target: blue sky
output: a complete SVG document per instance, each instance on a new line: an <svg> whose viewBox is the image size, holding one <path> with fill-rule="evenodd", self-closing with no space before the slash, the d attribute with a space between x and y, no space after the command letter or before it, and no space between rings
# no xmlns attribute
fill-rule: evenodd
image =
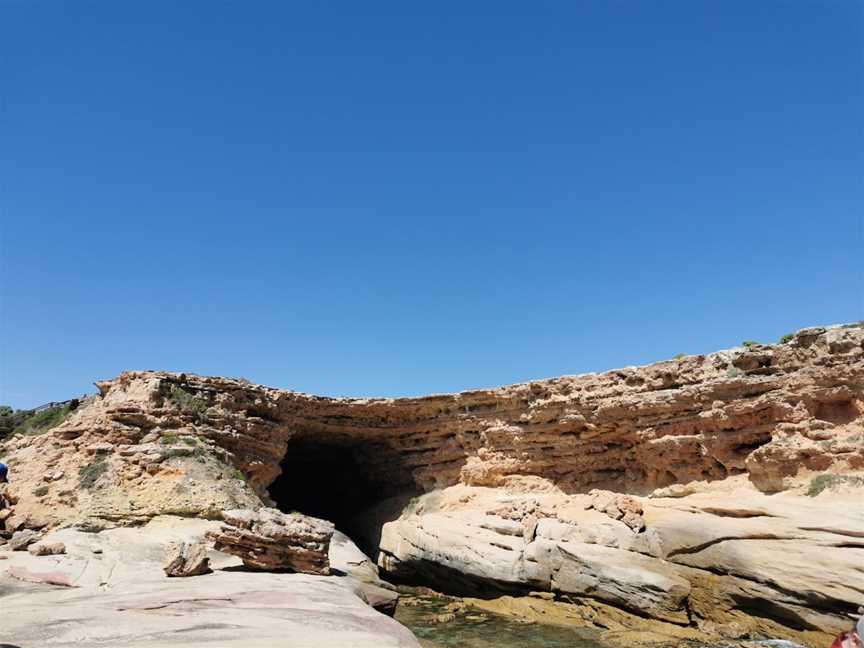
<svg viewBox="0 0 864 648"><path fill-rule="evenodd" d="M864 4L856 1L480 2L470 3L10 2L0 2L0 91L2 95L0 238L0 401L22 408L91 391L93 382L133 367L247 377L256 382L330 395L404 395L457 390L650 362L681 353L707 352L752 339L769 341L804 325L864 319L862 204Z"/></svg>

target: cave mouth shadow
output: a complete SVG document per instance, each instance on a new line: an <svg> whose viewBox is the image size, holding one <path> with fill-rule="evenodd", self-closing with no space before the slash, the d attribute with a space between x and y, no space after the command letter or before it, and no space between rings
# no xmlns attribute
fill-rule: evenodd
<svg viewBox="0 0 864 648"><path fill-rule="evenodd" d="M406 504L418 491L411 477L411 469L405 466L399 453L387 445L343 436L310 433L297 435L289 441L284 458L280 463L281 473L268 488L269 496L279 510L285 512L298 512L333 522L338 530L346 534L368 555L375 560L382 527L386 522L397 518Z"/></svg>

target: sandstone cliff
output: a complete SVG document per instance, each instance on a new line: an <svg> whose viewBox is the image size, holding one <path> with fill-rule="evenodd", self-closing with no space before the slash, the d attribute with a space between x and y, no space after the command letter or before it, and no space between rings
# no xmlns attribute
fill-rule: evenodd
<svg viewBox="0 0 864 648"><path fill-rule="evenodd" d="M652 365L447 395L398 399L356 399L316 397L230 379L158 372L128 372L115 379L98 383L100 392L50 433L8 441L4 454L14 471L13 489L21 499L17 511L39 525L79 522L135 522L164 512L216 516L222 509L258 503L280 474L282 462L297 452L307 464L333 465L334 456L361 481L372 502L412 488L421 493L456 484L517 487L537 476L572 494L598 487L644 495L659 487L744 474L763 492L784 491L815 473L864 470L864 347L864 328L803 329L786 345L745 347L703 356L689 356Z"/></svg>
<svg viewBox="0 0 864 648"><path fill-rule="evenodd" d="M749 611L801 629L830 630L857 604L855 590L837 585L864 562L864 511L854 498L833 527L818 497L800 516L766 495L801 496L815 476L836 475L827 482L854 486L864 468L864 328L847 326L800 330L787 344L747 346L707 355L688 356L651 365L446 395L396 399L324 398L229 379L139 370L98 384L99 392L48 434L13 439L0 452L13 470L12 495L19 500L7 528L76 525L91 529L139 523L161 514L176 514L215 518L225 509L272 505L334 520L341 529L361 511L380 512L396 501L375 526L390 520L381 542L383 566L397 574L417 574L431 565L457 573L469 580L549 590L608 603L680 625L693 623L695 607L717 586L723 609ZM826 586L795 579L770 579L753 567L765 554L730 551L728 540L744 540L775 555L797 555L803 570L816 547L829 547ZM645 532L591 509L592 519L561 513L594 488L643 497ZM450 528L454 545L471 545L477 526L497 535L477 542L506 553L505 567L481 554L472 566L458 553L434 552L423 533ZM695 495L730 482L753 495L757 508L644 497ZM410 494L449 501L448 520L432 505L425 514L401 510ZM537 509L531 514L499 515L475 492L491 488L505 504ZM752 601L772 596L781 602L767 611ZM766 549L768 536L791 543ZM538 493L555 500L538 503L525 497ZM681 509L714 517L681 517ZM804 596L788 589L810 587Z"/></svg>

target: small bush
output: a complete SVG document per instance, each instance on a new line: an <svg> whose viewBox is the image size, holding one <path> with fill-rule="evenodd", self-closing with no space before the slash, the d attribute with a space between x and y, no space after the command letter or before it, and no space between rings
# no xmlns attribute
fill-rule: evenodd
<svg viewBox="0 0 864 648"><path fill-rule="evenodd" d="M49 492L49 488L47 485L43 485L38 487L33 491L34 493L37 497L41 497L45 495Z"/></svg>
<svg viewBox="0 0 864 648"><path fill-rule="evenodd" d="M205 401L195 396L181 387L176 385L172 385L167 398L183 412L190 415L197 421L203 419L208 406Z"/></svg>
<svg viewBox="0 0 864 648"><path fill-rule="evenodd" d="M673 359L679 360L685 358L686 356L686 354L682 353L678 353L673 356Z"/></svg>
<svg viewBox="0 0 864 648"><path fill-rule="evenodd" d="M177 434L173 433L166 433L161 436L160 443L167 445L171 445L177 442L178 438Z"/></svg>
<svg viewBox="0 0 864 648"><path fill-rule="evenodd" d="M736 367L729 367L726 374L728 378L737 378L743 376L744 372L740 369Z"/></svg>
<svg viewBox="0 0 864 648"><path fill-rule="evenodd" d="M91 489L108 469L108 465L104 458L99 458L79 469L79 486L86 489Z"/></svg>
<svg viewBox="0 0 864 648"><path fill-rule="evenodd" d="M779 339L779 344L787 344L793 340L795 336L793 333L789 333L784 335Z"/></svg>
<svg viewBox="0 0 864 648"><path fill-rule="evenodd" d="M194 446L198 445L199 441L197 438L193 437L184 437L180 440L184 443L189 446Z"/></svg>
<svg viewBox="0 0 864 648"><path fill-rule="evenodd" d="M748 348L749 348L761 345L760 344L759 342L752 340L746 340L742 342L742 345Z"/></svg>
<svg viewBox="0 0 864 648"><path fill-rule="evenodd" d="M245 474L239 469L235 469L232 475L234 479L236 479L245 482L247 481L247 478Z"/></svg>
<svg viewBox="0 0 864 648"><path fill-rule="evenodd" d="M12 432L13 434L32 435L40 434L49 430L62 423L71 411L70 405L59 405L41 411L35 414L29 413L25 413L25 417L16 425Z"/></svg>
<svg viewBox="0 0 864 648"><path fill-rule="evenodd" d="M807 495L811 497L816 497L825 490L832 487L845 484L858 486L864 484L864 477L848 475L826 474L822 474L812 479L810 483Z"/></svg>

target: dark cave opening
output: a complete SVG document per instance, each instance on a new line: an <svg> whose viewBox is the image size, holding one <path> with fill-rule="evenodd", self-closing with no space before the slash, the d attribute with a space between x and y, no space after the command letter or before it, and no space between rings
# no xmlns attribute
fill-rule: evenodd
<svg viewBox="0 0 864 648"><path fill-rule="evenodd" d="M268 488L269 495L279 510L286 512L294 511L331 521L374 559L383 523L398 517L405 503L417 492L410 479L410 471L403 470L398 454L380 444L360 442L356 439L335 437L321 440L322 434L297 436L290 441L280 466L282 473Z"/></svg>

